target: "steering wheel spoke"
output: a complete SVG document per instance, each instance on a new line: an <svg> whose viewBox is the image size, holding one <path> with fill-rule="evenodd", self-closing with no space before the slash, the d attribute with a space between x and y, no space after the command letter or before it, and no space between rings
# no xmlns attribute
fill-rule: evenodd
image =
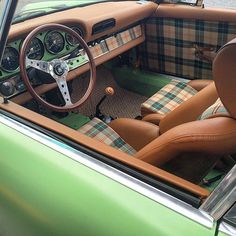
<svg viewBox="0 0 236 236"><path fill-rule="evenodd" d="M66 77L62 76L64 77L61 77L57 79L56 78L56 82L60 91L65 102L65 104L66 106L71 105L72 105L71 98L67 84Z"/></svg>
<svg viewBox="0 0 236 236"><path fill-rule="evenodd" d="M47 73L50 73L51 67L52 67L50 63L51 62L48 62L40 60L29 59L27 56L25 62L26 63L26 67L32 67L36 69L40 70Z"/></svg>

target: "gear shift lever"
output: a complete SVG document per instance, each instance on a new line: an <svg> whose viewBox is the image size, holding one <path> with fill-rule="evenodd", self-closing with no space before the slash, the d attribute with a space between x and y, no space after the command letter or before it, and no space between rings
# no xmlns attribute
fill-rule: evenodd
<svg viewBox="0 0 236 236"><path fill-rule="evenodd" d="M105 94L98 103L96 107L96 110L95 117L97 117L104 121L104 122L108 123L112 120L114 119L112 117L108 117L104 115L101 113L100 108L101 104L106 100L108 96L113 96L115 92L114 93L114 89L111 87L107 87L105 90Z"/></svg>

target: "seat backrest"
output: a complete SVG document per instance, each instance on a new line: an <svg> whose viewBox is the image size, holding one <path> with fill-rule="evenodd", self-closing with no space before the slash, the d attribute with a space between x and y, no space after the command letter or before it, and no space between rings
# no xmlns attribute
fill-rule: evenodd
<svg viewBox="0 0 236 236"><path fill-rule="evenodd" d="M222 47L214 61L213 66L213 76L216 86L217 91L222 102L232 117L236 119L236 38L231 41Z"/></svg>
<svg viewBox="0 0 236 236"><path fill-rule="evenodd" d="M200 115L210 106L215 102L218 97L218 96L216 89L215 84L214 82L209 85L200 91L195 95L194 96L183 103L178 107L165 116L160 122L159 127L160 125L160 133L162 134L174 127L185 123L197 120Z"/></svg>
<svg viewBox="0 0 236 236"><path fill-rule="evenodd" d="M179 162L179 157L188 153L202 154L212 158L208 159L206 158L199 161L194 155L189 155L188 158L192 158L194 164L185 167L189 168L188 173L192 174L188 179L198 180L195 175L197 167L203 166L202 161L206 161L206 165L213 160L208 166L211 167L217 159L216 157L236 153L236 78L236 66L235 62L236 54L236 39L231 41L220 49L213 63L213 74L215 83L211 84L192 97L166 116L160 123L160 131L161 135L143 148L135 156L138 158L157 166L162 167L172 160ZM221 114L209 116L203 120L199 119L205 110L215 103L218 98L220 98L226 110ZM198 172L198 176L203 175L203 173Z"/></svg>
<svg viewBox="0 0 236 236"><path fill-rule="evenodd" d="M236 98L236 65L235 61L236 55L236 39L234 39L228 43L221 48L218 53L213 63L213 76L215 83L210 84L195 95L191 98L183 103L173 111L166 115L166 117L162 119L159 125L160 127L160 133L162 134L168 130L178 125L188 122L197 120L200 115L220 97L223 104L233 118L236 118L236 108L235 104Z"/></svg>

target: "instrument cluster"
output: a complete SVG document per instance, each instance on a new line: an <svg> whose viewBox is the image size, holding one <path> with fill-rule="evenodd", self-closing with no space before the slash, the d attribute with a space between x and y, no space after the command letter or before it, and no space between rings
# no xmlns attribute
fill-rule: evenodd
<svg viewBox="0 0 236 236"><path fill-rule="evenodd" d="M50 32L45 32L38 36L33 39L30 44L27 50L27 54L30 59L40 60L43 59L48 60L46 59L51 58L61 53L69 51L69 49L77 44L77 40L72 36L63 32L55 31L48 31ZM6 48L1 62L0 69L1 73L0 74L0 78L5 74L13 73L19 71L19 53L22 41L18 44L10 43ZM83 38L83 31L80 27L76 26L71 28L76 31ZM15 46L19 44L19 47Z"/></svg>
<svg viewBox="0 0 236 236"><path fill-rule="evenodd" d="M50 60L68 55L72 51L73 51L78 43L76 39L72 36L64 32L62 32L55 30L51 30L53 31L43 32L36 36L30 43L27 49L27 55L29 59L49 61ZM12 96L25 91L25 86L20 76L19 62L20 50L21 46L23 42L23 38L9 43L5 49L0 66L0 96L2 95L8 97ZM77 27L70 27L74 30L82 37L84 37L83 31L80 27L76 26Z"/></svg>

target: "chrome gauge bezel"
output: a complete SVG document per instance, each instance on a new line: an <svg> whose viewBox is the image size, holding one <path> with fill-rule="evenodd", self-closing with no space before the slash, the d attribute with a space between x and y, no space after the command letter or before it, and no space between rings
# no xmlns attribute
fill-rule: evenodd
<svg viewBox="0 0 236 236"><path fill-rule="evenodd" d="M16 69L11 70L7 69L2 66L2 60L0 66L2 70L6 72L11 73L18 71L19 67L19 50L18 50L15 48L11 46L6 46L5 51L4 49L4 53L5 55L6 49L10 49L8 48L15 50L13 51L17 52L18 58L17 62L18 60L18 65Z"/></svg>
<svg viewBox="0 0 236 236"><path fill-rule="evenodd" d="M83 39L84 35L83 30L79 27L75 26L77 27L71 27L71 29L78 33ZM66 42L71 46L75 46L76 44L71 43L69 39L68 40L68 36L70 36L67 32L65 35Z"/></svg>
<svg viewBox="0 0 236 236"><path fill-rule="evenodd" d="M41 39L40 39L37 37L36 37L30 42L33 42L33 40L36 40L40 43L38 44L42 44L40 46L42 50L42 55L38 58L29 58L32 59L40 60L44 57L45 51L45 46ZM27 55L28 57L28 54Z"/></svg>
<svg viewBox="0 0 236 236"><path fill-rule="evenodd" d="M49 31L45 36L44 41L44 45L46 50L50 53L54 55L56 55L63 51L63 50L65 46L65 38L63 34L61 32L57 31ZM57 52L55 52L48 48L47 43L47 39L50 34L54 34L52 33L58 33L56 34L60 35L63 40L63 46L61 50Z"/></svg>

